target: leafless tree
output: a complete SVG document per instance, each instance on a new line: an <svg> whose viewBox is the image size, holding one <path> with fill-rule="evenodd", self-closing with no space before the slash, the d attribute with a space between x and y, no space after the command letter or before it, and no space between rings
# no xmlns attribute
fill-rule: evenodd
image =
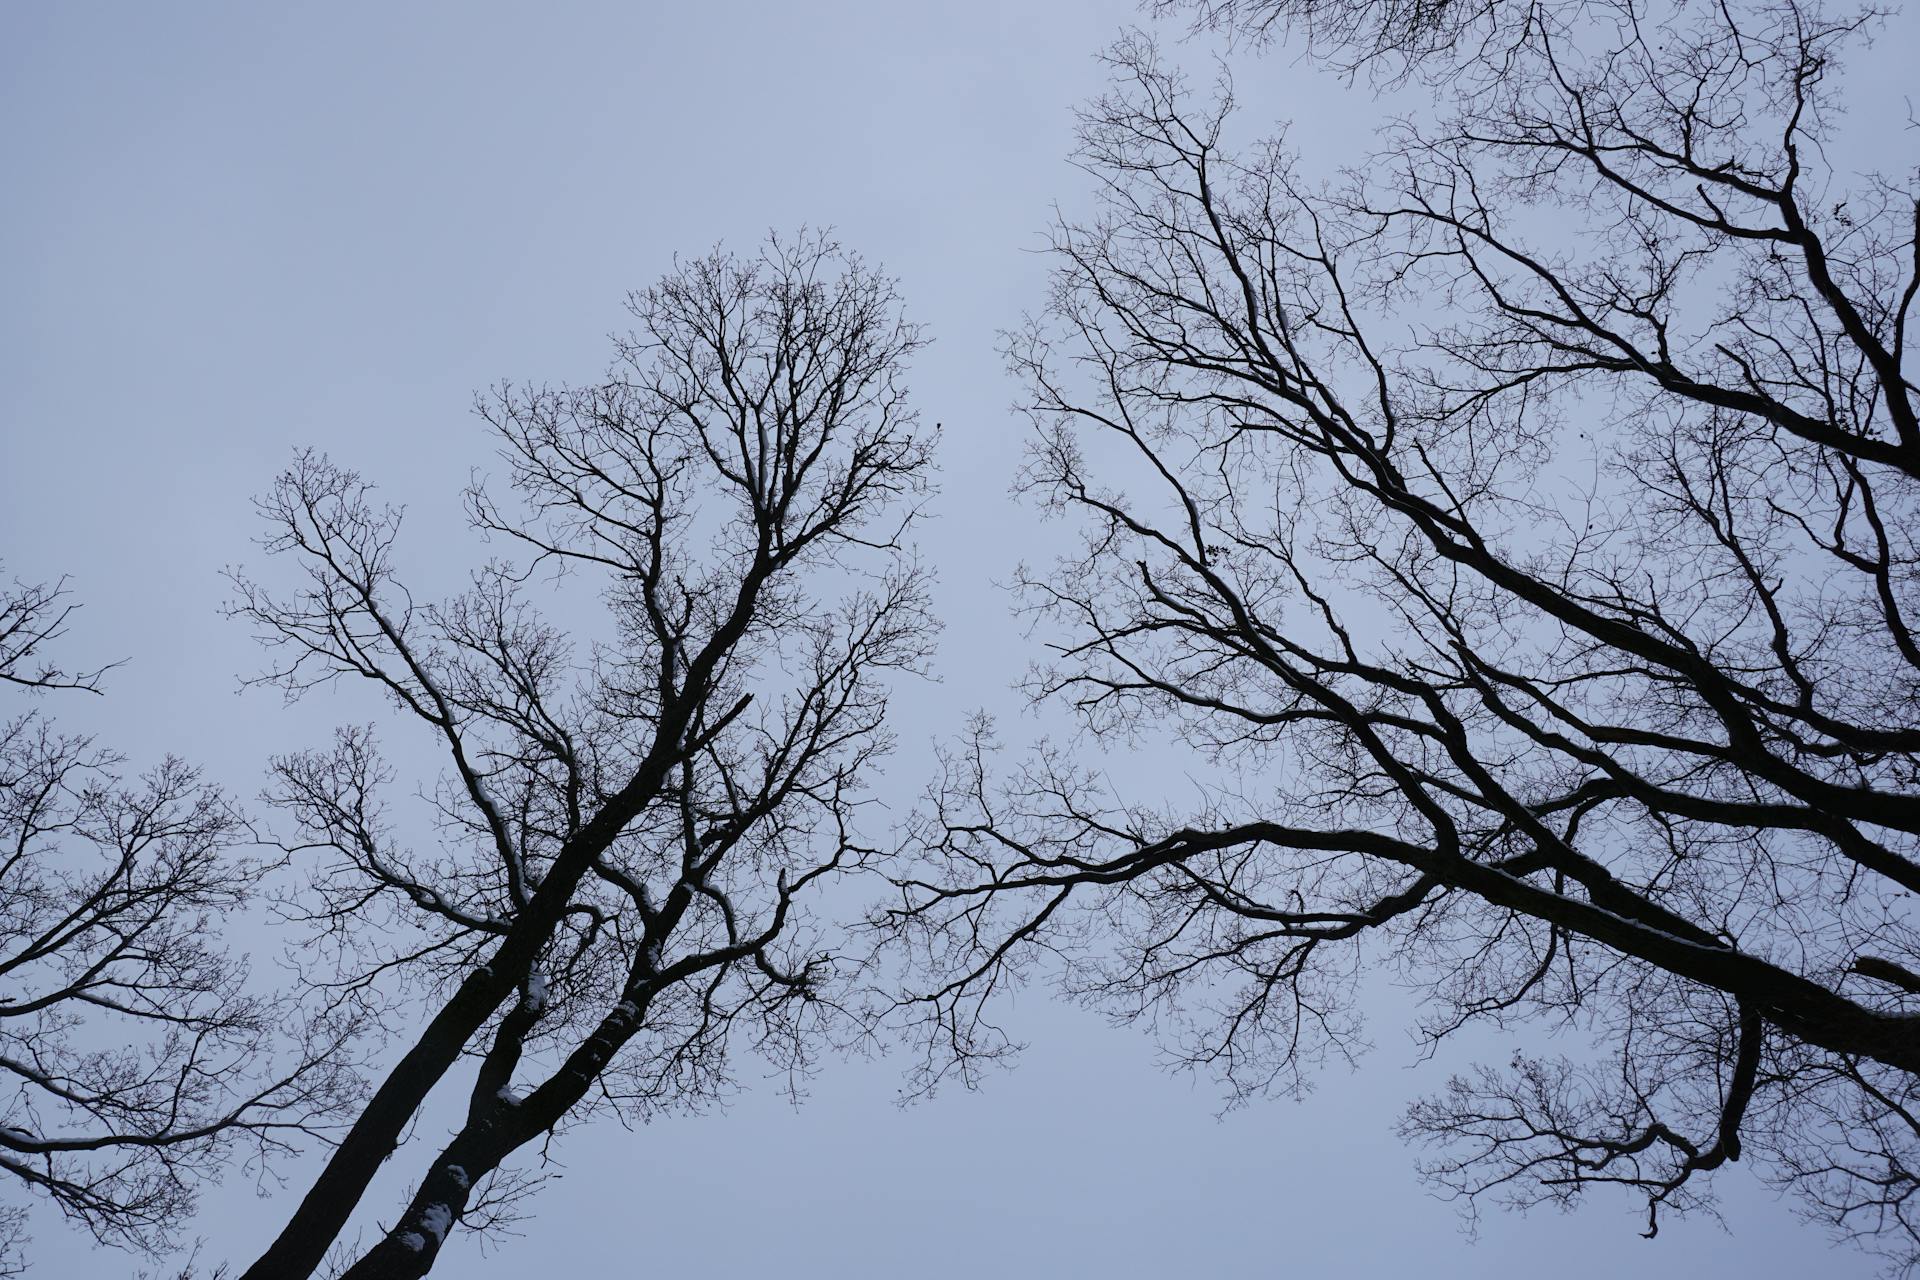
<svg viewBox="0 0 1920 1280"><path fill-rule="evenodd" d="M920 834L923 858L880 923L903 931L939 973L918 1000L931 1080L1004 1050L984 1002L1048 951L1064 957L1068 988L1123 1015L1174 1025L1185 1060L1217 1069L1239 1094L1292 1087L1313 1059L1354 1043L1358 975L1381 965L1425 995L1424 1036L1543 1023L1585 1032L1593 1051L1463 1074L1407 1114L1405 1134L1437 1144L1427 1174L1466 1199L1570 1203L1600 1184L1644 1194L1651 1235L1663 1211L1706 1205L1711 1171L1743 1156L1838 1229L1912 1263L1920 1182L1920 948L1911 897L1920 887L1919 401L1909 347L1920 211L1915 173L1857 178L1835 167L1841 56L1875 20L1798 3L1661 8L1625 1L1524 16L1495 73L1453 86L1431 119L1399 127L1363 171L1328 186L1303 179L1283 142L1228 148L1229 94L1194 94L1141 36L1114 49L1115 89L1084 113L1082 162L1101 184L1102 215L1057 231L1051 305L1009 344L1037 435L1022 487L1085 528L1081 550L1021 584L1054 652L1034 675L1036 695L1069 703L1110 756L1133 734L1185 743L1202 799L1147 799L1060 747L1001 777L984 726L952 753Z"/></svg>
<svg viewBox="0 0 1920 1280"><path fill-rule="evenodd" d="M467 591L441 604L416 604L394 570L399 513L377 505L359 477L315 455L302 456L261 503L271 552L295 559L305 581L285 594L238 575L236 607L281 658L265 679L295 693L346 677L382 691L399 720L437 742L447 775L427 797L439 828L430 848L408 841L381 799L392 776L368 728L342 728L331 747L278 760L273 800L291 815L313 876L306 909L347 993L405 979L427 989L420 1027L281 1235L246 1275L281 1280L314 1272L425 1097L465 1058L475 1069L458 1130L425 1162L411 1202L344 1274L353 1278L426 1275L455 1224L473 1224L509 1158L569 1123L605 1110L629 1116L710 1100L727 1080L729 1046L743 1042L784 1068L802 1069L821 1038L858 1030L829 933L813 921L821 893L872 856L854 831L872 761L889 746L883 721L890 680L921 665L932 633L920 571L901 541L926 489L932 440L905 403L900 374L923 339L902 317L893 283L819 235L743 257L719 254L686 263L629 302L638 326L605 381L579 389L503 388L481 402L518 502L506 508L480 483L467 494L472 523L525 555L476 570ZM564 609L582 581L596 584L607 633L589 647L533 607L534 586L550 586Z"/></svg>
<svg viewBox="0 0 1920 1280"><path fill-rule="evenodd" d="M122 757L57 728L35 707L0 723L0 1115L0 1165L15 1188L45 1197L100 1242L157 1254L192 1210L198 1186L237 1161L260 1162L319 1132L351 1095L339 1024L314 1023L290 1040L284 1028L303 1025L288 1004L252 990L245 964L223 946L217 922L246 905L258 870L232 853L248 836L242 817L195 769L172 757L138 777L127 776ZM36 652L59 636L72 610L62 587L17 584L0 599L0 681L37 692L61 687L98 691L98 672L66 674ZM0 1275L24 1268L25 1205L0 1209Z"/></svg>
<svg viewBox="0 0 1920 1280"><path fill-rule="evenodd" d="M64 581L48 585L15 581L0 596L0 683L28 690L71 689L100 693L99 680L113 664L89 671L69 672L47 661L42 648L65 635L67 624L78 605L68 599Z"/></svg>
<svg viewBox="0 0 1920 1280"><path fill-rule="evenodd" d="M1319 64L1352 75L1395 81L1423 73L1444 81L1475 61L1498 59L1512 38L1539 20L1554 20L1577 10L1586 0L1145 0L1143 7L1155 15L1185 18L1195 32L1220 32L1258 48L1298 43Z"/></svg>

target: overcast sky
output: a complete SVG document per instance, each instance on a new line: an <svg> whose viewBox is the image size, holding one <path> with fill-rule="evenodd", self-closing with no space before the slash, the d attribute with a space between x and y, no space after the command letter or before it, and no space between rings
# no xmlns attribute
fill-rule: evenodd
<svg viewBox="0 0 1920 1280"><path fill-rule="evenodd" d="M922 546L942 577L943 682L904 698L886 794L903 810L926 778L926 746L977 705L1016 715L1021 638L996 587L1039 534L1005 493L1022 438L994 335L1040 301L1040 234L1055 202L1074 209L1085 180L1068 165L1072 107L1102 83L1092 55L1138 15L1128 0L827 4L270 5L34 3L0 5L0 559L28 581L69 574L82 601L70 656L130 659L102 698L45 704L143 761L175 751L244 795L257 791L267 753L317 742L331 722L374 715L356 691L285 712L271 694L234 695L236 677L258 664L244 628L220 619L221 567L252 556L250 502L299 444L317 444L408 506L410 563L430 588L455 588L468 546L456 496L490 449L469 409L473 391L499 379L586 380L604 367L624 294L717 242L748 249L768 230L822 224L900 277L910 313L935 337L911 382L925 416L945 422L943 498ZM1598 1198L1576 1215L1491 1216L1471 1244L1454 1209L1425 1194L1391 1131L1401 1107L1460 1061L1420 1064L1398 1018L1377 1016L1360 1070L1328 1069L1308 1101L1259 1103L1223 1116L1214 1082L1165 1074L1149 1039L1029 992L1010 1014L1030 1052L980 1092L897 1108L898 1063L829 1064L799 1111L762 1087L716 1114L570 1132L521 1237L483 1252L458 1234L438 1270L453 1275L929 1276L1621 1276L1871 1275L1738 1169L1718 1179L1731 1234L1706 1221L1674 1222L1647 1243L1637 1203ZM1248 134L1288 116L1309 163L1328 169L1363 154L1378 105L1277 54L1235 61ZM205 1201L207 1256L246 1263L284 1220L311 1170L288 1167L288 1190L262 1201L242 1179ZM41 1218L33 1253L47 1276L127 1275L133 1265ZM367 1203L389 1221L438 1121L432 1114ZM1177 57L1204 72L1213 46L1191 42Z"/></svg>

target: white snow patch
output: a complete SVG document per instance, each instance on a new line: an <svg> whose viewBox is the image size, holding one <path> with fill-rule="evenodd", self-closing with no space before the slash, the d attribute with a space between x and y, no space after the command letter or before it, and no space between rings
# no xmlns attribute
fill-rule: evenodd
<svg viewBox="0 0 1920 1280"><path fill-rule="evenodd" d="M453 1223L453 1214L446 1204L436 1203L427 1207L420 1217L420 1224L436 1241L444 1239L446 1233Z"/></svg>

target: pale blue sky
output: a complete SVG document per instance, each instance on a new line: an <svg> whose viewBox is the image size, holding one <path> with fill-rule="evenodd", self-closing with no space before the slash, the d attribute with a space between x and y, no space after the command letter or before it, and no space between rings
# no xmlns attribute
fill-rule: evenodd
<svg viewBox="0 0 1920 1280"><path fill-rule="evenodd" d="M1084 181L1067 164L1071 107L1101 84L1091 55L1138 15L1127 0L902 4L62 4L19 2L0 10L0 433L0 554L21 577L69 575L86 608L74 632L75 656L130 657L105 698L49 706L146 760L168 749L202 762L237 793L256 790L264 758L374 709L345 695L285 713L270 695L233 696L235 676L256 664L245 630L218 618L221 566L250 556L250 499L299 444L319 444L410 507L410 556L425 585L454 586L465 547L456 494L488 447L467 411L473 390L504 377L567 381L599 370L626 291L658 277L675 253L751 244L768 229L823 224L901 277L911 314L936 337L912 382L926 416L945 422L944 498L923 545L942 575L943 683L904 698L888 796L908 804L925 777L926 746L977 705L1013 710L1020 634L996 588L1036 534L1005 494L1021 438L993 335L1038 301L1040 232L1056 199L1072 208ZM440 1270L458 1275L977 1276L1780 1276L1872 1274L1737 1170L1721 1180L1733 1234L1698 1220L1642 1242L1636 1204L1598 1199L1579 1215L1492 1216L1470 1246L1453 1211L1424 1194L1390 1131L1403 1103L1441 1080L1387 1015L1358 1074L1332 1068L1308 1102L1257 1104L1220 1119L1214 1085L1160 1073L1150 1041L1030 994L1010 1014L1032 1051L982 1091L897 1110L894 1063L829 1064L802 1111L759 1089L722 1114L570 1133L557 1148L565 1177L538 1196L523 1235L484 1255L457 1237ZM1286 115L1310 160L1330 166L1365 150L1370 104L1278 56L1238 62L1248 132ZM207 1255L247 1262L292 1206L237 1182L205 1202ZM34 1252L47 1276L127 1275L132 1264L42 1219ZM368 1203L390 1218L410 1169L405 1151Z"/></svg>

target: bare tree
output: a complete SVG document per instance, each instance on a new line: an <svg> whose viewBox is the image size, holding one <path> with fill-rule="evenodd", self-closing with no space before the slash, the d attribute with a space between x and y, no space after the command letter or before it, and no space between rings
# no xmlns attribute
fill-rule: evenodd
<svg viewBox="0 0 1920 1280"><path fill-rule="evenodd" d="M282 1030L303 1024L288 1002L252 991L245 964L223 947L217 922L246 905L259 869L232 853L249 836L239 812L191 766L171 757L137 778L126 775L123 758L81 736L62 734L35 708L0 723L0 1083L0 1165L15 1186L43 1196L102 1243L158 1254L192 1210L198 1186L239 1160L256 1164L319 1132L351 1095L340 1024L312 1023L290 1040ZM16 585L0 601L0 681L32 689L98 689L99 672L65 673L36 652L59 637L72 609L61 586ZM24 1268L25 1208L0 1210L0 1275Z"/></svg>
<svg viewBox="0 0 1920 1280"><path fill-rule="evenodd" d="M16 580L0 597L0 683L28 690L77 689L98 693L100 679L114 664L87 671L69 672L47 661L41 649L65 635L69 619L79 606L68 600L64 580L51 584L29 584Z"/></svg>
<svg viewBox="0 0 1920 1280"><path fill-rule="evenodd" d="M893 284L827 239L810 235L745 258L719 254L688 263L629 302L639 327L603 383L577 389L503 388L482 402L519 504L509 510L478 483L467 495L474 525L527 554L476 570L468 591L436 606L415 603L393 568L399 513L376 505L361 479L315 455L302 456L261 503L270 551L296 559L305 583L283 595L238 575L236 608L283 657L264 678L293 693L346 677L373 685L405 721L437 742L448 774L429 795L439 834L430 850L408 844L381 800L391 775L368 728L342 729L331 748L278 760L274 797L296 823L313 875L306 909L350 993L405 979L427 988L424 1029L405 1050L276 1242L246 1275L281 1280L314 1272L422 1101L464 1057L475 1066L462 1121L424 1166L411 1202L344 1274L357 1278L426 1275L455 1224L474 1224L511 1155L600 1110L636 1115L711 1099L726 1080L729 1045L742 1041L784 1068L802 1070L820 1039L860 1028L840 999L844 969L808 903L871 856L854 831L871 762L889 746L883 723L889 680L922 664L932 632L920 571L900 542L925 492L932 440L905 404L899 376L922 337L902 319ZM608 625L598 644L575 643L528 600L535 582L566 592L583 578L596 584Z"/></svg>
<svg viewBox="0 0 1920 1280"><path fill-rule="evenodd" d="M1409 1111L1405 1133L1437 1144L1427 1174L1463 1198L1568 1203L1603 1184L1643 1194L1652 1235L1662 1210L1707 1205L1709 1173L1743 1156L1842 1232L1913 1262L1920 1172L1920 949L1911 896L1920 886L1920 649L1914 635L1920 412L1907 336L1920 275L1915 176L1850 178L1833 166L1840 57L1872 19L1795 4L1656 8L1620 0L1506 31L1498 75L1458 82L1430 123L1400 127L1366 169L1331 187L1308 183L1280 141L1236 152L1223 143L1229 96L1196 97L1139 36L1113 51L1116 88L1084 113L1082 160L1101 185L1102 216L1057 230L1051 305L1010 347L1037 434L1023 489L1084 525L1084 544L1050 572L1022 574L1027 604L1056 639L1034 691L1072 706L1095 739L1178 735L1206 792L1192 803L1120 795L1071 750L1054 748L1000 778L984 727L952 754L920 834L924 859L881 922L906 933L940 974L919 999L931 1081L1003 1050L983 1003L1046 951L1065 956L1068 988L1118 1013L1177 1026L1185 1060L1217 1069L1239 1095L1292 1087L1315 1058L1353 1044L1356 983L1371 961L1425 993L1424 1036L1543 1023L1586 1031L1594 1052L1470 1072Z"/></svg>
<svg viewBox="0 0 1920 1280"><path fill-rule="evenodd" d="M1296 42L1319 63L1350 75L1363 74L1397 82L1419 73L1443 81L1476 62L1498 61L1513 36L1521 36L1535 24L1578 12L1586 0L1145 0L1143 7L1155 15L1185 17L1195 32L1221 32L1259 48Z"/></svg>

